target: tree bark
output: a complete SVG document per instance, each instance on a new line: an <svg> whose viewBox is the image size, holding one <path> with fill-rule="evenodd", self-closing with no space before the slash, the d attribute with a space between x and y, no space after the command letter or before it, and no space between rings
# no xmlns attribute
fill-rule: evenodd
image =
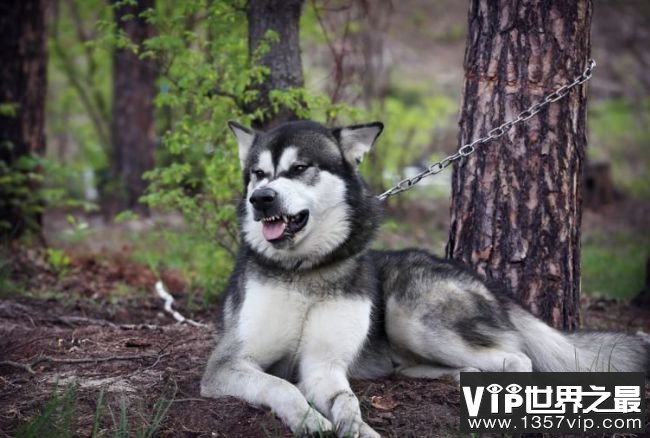
<svg viewBox="0 0 650 438"><path fill-rule="evenodd" d="M147 171L153 168L156 143L154 112L154 100L156 92L156 80L158 69L154 59L140 59L137 54L128 49L116 48L113 55L113 98L111 132L111 140L113 147L113 155L111 159L114 199L114 205L109 207L110 214L116 210L133 209L142 213L147 213L146 207L139 203L139 199L145 192L147 185L142 176ZM132 42L139 45L156 33L154 27L141 17L141 13L155 6L155 0L138 0L137 6L125 5L115 9L115 18L118 29L123 30Z"/></svg>
<svg viewBox="0 0 650 438"><path fill-rule="evenodd" d="M475 153L455 166L452 181L451 229L447 247L447 256L469 265L488 280L498 282L531 311L555 327L569 329L579 326L581 188L585 148L586 86L572 90L568 96L546 108L536 116L512 129L501 139L479 146ZM459 144L467 144L507 120L580 74L585 67L590 51L591 0L535 0L471 0L469 11L469 29L464 63L465 80L460 121Z"/></svg>
<svg viewBox="0 0 650 438"><path fill-rule="evenodd" d="M260 129L266 129L287 121L299 119L296 111L286 106L281 106L277 109L272 108L269 95L272 90L279 89L283 90L302 87L304 83L303 79L300 46L299 41L299 24L303 0L249 0L246 9L248 21L248 43L251 60L259 45L265 38L269 30L274 31L279 37L278 41L270 44L270 48L258 61L259 65L267 66L270 71L268 76L260 83L252 85L258 93L257 98L251 103L246 106L245 111L252 113L259 109L264 110L264 114L253 121L253 127Z"/></svg>
<svg viewBox="0 0 650 438"><path fill-rule="evenodd" d="M14 115L6 111L6 107L0 114L0 175L9 170L15 171L15 164L19 158L33 155L42 155L45 151L45 101L47 82L46 74L47 69L46 28L46 4L44 0L23 0L25 1L0 2L0 58L2 65L0 69L0 104L14 106ZM2 198L0 202L0 221L9 227L0 227L0 236L14 238L20 236L29 228L39 228L41 220L40 213L35 208L24 208L25 196L14 192L6 193L1 189ZM31 200L37 199L33 193L37 188L32 179L27 188Z"/></svg>

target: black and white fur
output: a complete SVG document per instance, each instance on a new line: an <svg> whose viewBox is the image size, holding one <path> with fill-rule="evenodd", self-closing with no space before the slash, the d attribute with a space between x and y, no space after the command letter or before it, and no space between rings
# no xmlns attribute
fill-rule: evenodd
<svg viewBox="0 0 650 438"><path fill-rule="evenodd" d="M435 378L447 375L457 376L462 371L590 371L594 370L647 371L650 361L649 346L635 336L607 333L562 333L546 325L510 300L487 287L476 275L453 263L419 250L384 252L367 250L380 222L381 205L362 180L356 168L384 128L379 122L331 130L312 121L286 123L268 132L255 132L231 121L230 126L237 138L246 194L239 208L242 236L241 250L226 293L223 311L223 327L201 382L201 394L208 397L235 396L255 405L268 406L296 433L334 431L340 436L379 437L362 419L358 400L350 388L347 378L374 378L395 373L413 377Z"/></svg>

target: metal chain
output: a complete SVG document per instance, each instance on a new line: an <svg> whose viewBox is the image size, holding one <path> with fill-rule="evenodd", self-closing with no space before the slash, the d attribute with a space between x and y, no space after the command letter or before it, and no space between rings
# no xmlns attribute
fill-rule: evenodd
<svg viewBox="0 0 650 438"><path fill-rule="evenodd" d="M477 146L496 139L504 135L514 126L531 118L541 111L546 106L563 98L575 87L591 79L596 62L590 58L584 71L571 82L562 86L558 89L548 95L541 101L532 105L518 114L516 118L505 122L497 127L490 130L486 135L460 147L454 154L450 155L439 161L431 164L425 170L410 178L404 179L383 193L376 197L380 200L384 200L392 196L410 189L417 184L424 178L439 173L454 162L475 152Z"/></svg>

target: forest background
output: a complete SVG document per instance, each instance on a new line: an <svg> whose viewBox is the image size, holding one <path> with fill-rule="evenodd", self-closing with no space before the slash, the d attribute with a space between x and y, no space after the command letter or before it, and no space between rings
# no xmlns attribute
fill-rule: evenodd
<svg viewBox="0 0 650 438"><path fill-rule="evenodd" d="M193 318L210 322L234 259L238 243L235 208L242 191L235 141L225 122L231 118L248 125L265 126L275 112L287 111L334 126L381 119L387 128L361 171L377 193L457 149L458 115L463 79L463 57L467 28L467 3L450 0L354 1L305 1L299 19L300 63L294 66L304 85L285 91L271 91L261 106L259 88L273 73L258 63L280 38L276 32L264 32L252 53L249 47L249 23L243 1L143 1L59 0L46 3L47 73L44 153L28 155L0 170L2 199L20 199L14 207L36 222L25 221L19 242L15 242L15 223L0 220L5 240L0 248L0 294L6 319L19 319L16 306L29 306L29 315L62 305L61 318L76 306L78 318L106 319L112 324L169 322L152 285L162 279L178 300L179 306ZM646 270L650 251L650 121L650 8L646 1L595 1L592 28L592 55L599 65L589 85L588 140L582 237L582 299L590 328L620 328L621 313L627 315L624 328L646 326L648 314L630 311L630 300L647 288ZM377 248L423 247L443 255L448 233L451 171L424 180L417 188L390 200ZM43 394L21 404L2 421L14 428L30 422L46 401L52 382L33 382ZM0 114L11 117L17 108L3 103ZM26 177L39 189L22 191ZM87 397L98 405L96 394ZM18 351L15 341L9 351Z"/></svg>

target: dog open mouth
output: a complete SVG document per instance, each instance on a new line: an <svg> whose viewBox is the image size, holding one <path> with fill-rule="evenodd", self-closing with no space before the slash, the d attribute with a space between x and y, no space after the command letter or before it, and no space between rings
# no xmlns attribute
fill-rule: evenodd
<svg viewBox="0 0 650 438"><path fill-rule="evenodd" d="M292 237L306 226L309 216L309 210L304 210L294 215L276 215L262 218L262 233L265 239L270 242L277 242Z"/></svg>

